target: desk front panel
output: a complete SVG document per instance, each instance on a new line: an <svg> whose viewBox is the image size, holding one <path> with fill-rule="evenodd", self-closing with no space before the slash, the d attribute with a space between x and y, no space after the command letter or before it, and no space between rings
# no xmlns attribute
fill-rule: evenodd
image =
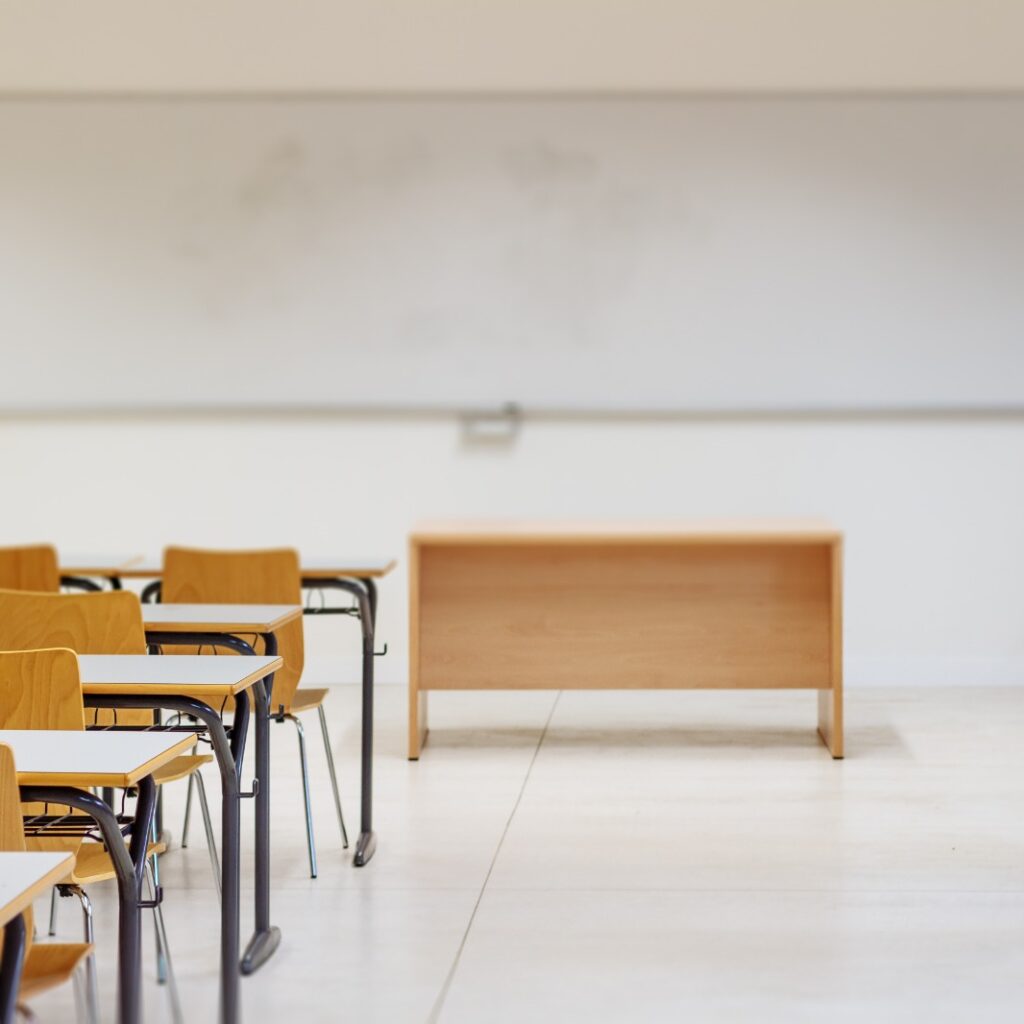
<svg viewBox="0 0 1024 1024"><path fill-rule="evenodd" d="M417 635L411 673L419 690L645 688L771 688L822 689L832 687L833 572L838 570L831 543L673 544L522 544L421 543L417 549L412 614Z"/></svg>

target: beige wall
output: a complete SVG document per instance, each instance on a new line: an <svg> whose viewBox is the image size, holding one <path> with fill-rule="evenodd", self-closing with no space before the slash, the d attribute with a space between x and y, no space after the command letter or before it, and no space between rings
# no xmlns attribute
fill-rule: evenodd
<svg viewBox="0 0 1024 1024"><path fill-rule="evenodd" d="M996 90L1024 88L1024 3L1013 0L476 0L186 0L158 3L129 0L0 0L0 91L294 91L795 90Z"/></svg>

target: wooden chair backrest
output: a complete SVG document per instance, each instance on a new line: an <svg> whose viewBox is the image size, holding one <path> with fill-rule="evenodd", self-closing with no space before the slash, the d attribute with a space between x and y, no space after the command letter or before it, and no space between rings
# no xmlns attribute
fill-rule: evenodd
<svg viewBox="0 0 1024 1024"><path fill-rule="evenodd" d="M0 850L7 852L24 852L26 848L22 820L21 805L13 752L9 746L0 744Z"/></svg>
<svg viewBox="0 0 1024 1024"><path fill-rule="evenodd" d="M0 650L26 650L43 648L66 647L80 654L145 654L147 650L141 607L137 594L126 591L64 594L0 590ZM112 724L116 718L119 725L152 725L152 712L141 710L105 710L87 709L88 724Z"/></svg>
<svg viewBox="0 0 1024 1024"><path fill-rule="evenodd" d="M278 604L301 604L301 577L298 553L292 549L274 549L243 551L219 551L169 547L164 552L162 600L166 602L191 603ZM285 666L274 676L273 707L289 710L302 673L304 662L303 624L301 619L285 625L277 634L278 652ZM263 651L262 640L255 645L258 653Z"/></svg>
<svg viewBox="0 0 1024 1024"><path fill-rule="evenodd" d="M21 730L41 729L80 730L85 728L83 703L77 659L73 651L66 649L41 649L22 651L0 651L0 729Z"/></svg>
<svg viewBox="0 0 1024 1024"><path fill-rule="evenodd" d="M26 546L0 547L0 588L48 592L57 592L60 588L60 579L56 549L50 545L24 545Z"/></svg>
<svg viewBox="0 0 1024 1024"><path fill-rule="evenodd" d="M26 846L22 820L22 813L13 752L9 746L0 745L0 850L7 852L25 852ZM31 906L24 912L26 931L25 951L26 959L33 940L33 912ZM3 934L0 930L0 952L2 952Z"/></svg>
<svg viewBox="0 0 1024 1024"><path fill-rule="evenodd" d="M137 594L126 591L66 594L0 590L0 650L25 650L44 647L67 647L79 654L144 654L147 650L141 608Z"/></svg>
<svg viewBox="0 0 1024 1024"><path fill-rule="evenodd" d="M83 730L86 725L77 659L73 651L66 649L41 649L24 651L0 651L0 729L36 729ZM27 840L27 848L41 850L65 850L76 853L81 844L81 839L73 837L32 837ZM18 816L19 828L22 814L39 814L45 812L42 804L24 804ZM60 808L52 808L52 813L61 813Z"/></svg>

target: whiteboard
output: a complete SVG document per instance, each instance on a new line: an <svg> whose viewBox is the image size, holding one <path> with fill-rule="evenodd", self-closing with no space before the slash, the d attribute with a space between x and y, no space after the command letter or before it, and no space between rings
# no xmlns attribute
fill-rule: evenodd
<svg viewBox="0 0 1024 1024"><path fill-rule="evenodd" d="M664 410L1003 406L1024 402L1024 98L808 98L493 99L8 99L0 102L0 344L4 352L0 410L161 407L483 407L513 401L526 407Z"/></svg>

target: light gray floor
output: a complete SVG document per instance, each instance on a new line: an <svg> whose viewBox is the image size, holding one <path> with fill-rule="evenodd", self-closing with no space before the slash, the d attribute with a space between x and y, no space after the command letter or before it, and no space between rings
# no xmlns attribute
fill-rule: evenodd
<svg viewBox="0 0 1024 1024"><path fill-rule="evenodd" d="M1024 1006L1024 689L865 690L848 693L848 760L833 763L814 735L814 697L808 694L608 693L432 695L432 738L419 764L404 760L404 689L380 687L376 814L381 848L369 867L354 871L341 851L315 718L309 721L322 877L308 879L294 734L290 725L274 726L273 912L285 938L276 959L242 985L246 1022L339 1021L468 1024L513 1021L1021 1021ZM217 917L202 832L196 821L191 846L163 858L168 926L189 1022L216 1020ZM350 831L357 829L357 689L339 686L328 701ZM95 887L104 1007L113 1006L114 904L111 886ZM34 1001L40 1021L72 1020L69 989ZM147 1020L168 1021L163 993L156 985L146 928ZM78 917L70 901L62 902L60 938L77 938ZM178 833L185 786L169 789L168 824Z"/></svg>

